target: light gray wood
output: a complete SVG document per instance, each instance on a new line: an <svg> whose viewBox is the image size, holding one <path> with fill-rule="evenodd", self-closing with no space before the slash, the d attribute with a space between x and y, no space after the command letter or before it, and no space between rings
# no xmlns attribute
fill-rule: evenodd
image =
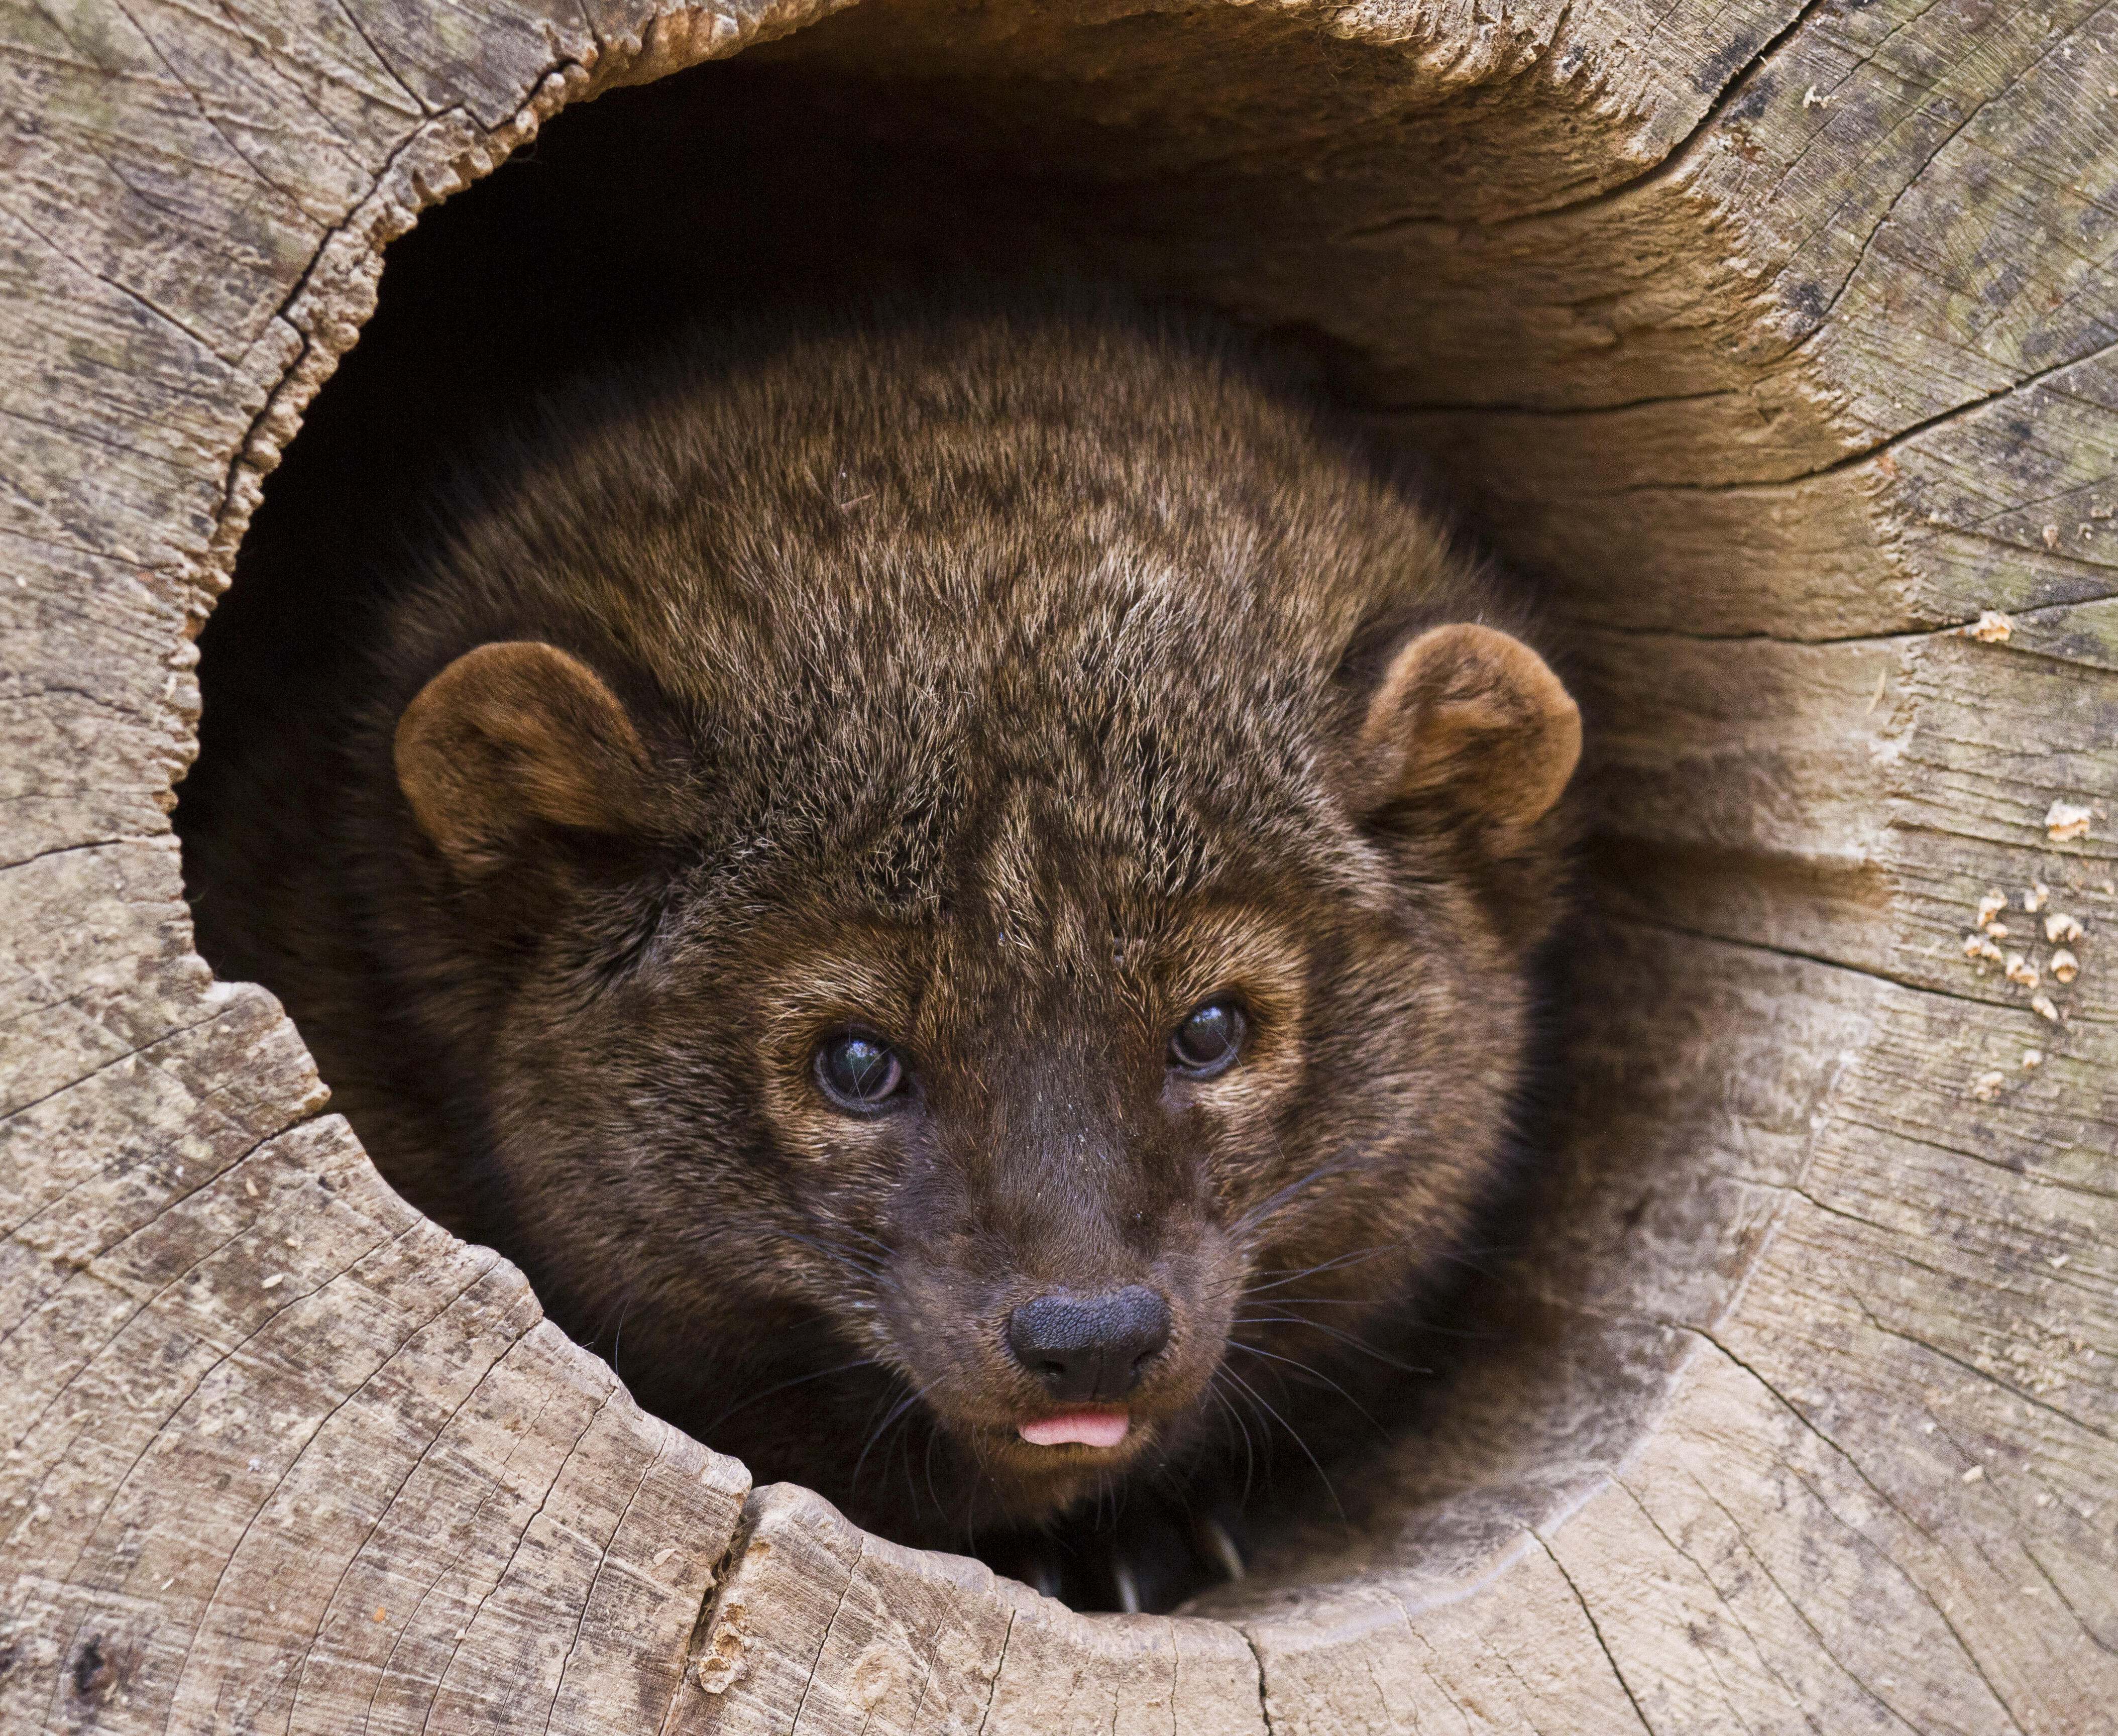
<svg viewBox="0 0 2118 1736"><path fill-rule="evenodd" d="M2118 1721L2118 19L2107 7L1542 0L1518 7L956 3L544 4L76 0L6 12L0 49L9 150L0 173L0 1728L30 1730L895 1730L2111 1732ZM167 814L198 712L192 645L276 457L372 308L384 248L428 205L495 169L568 103L743 49L909 90L983 141L983 173L1034 186L969 243L997 261L1095 265L1314 336L1380 435L1427 457L1575 629L1598 821L1568 1108L1511 1278L1526 1323L1462 1379L1440 1435L1367 1456L1358 1526L1297 1515L1246 1585L1177 1619L1080 1618L966 1562L866 1538L809 1493L773 1487L638 1412L607 1368L555 1332L511 1266L420 1221L379 1182L269 996L213 981L192 952ZM2034 992L1963 950L1988 889L2039 981ZM2033 882L2086 925L2069 984L2020 899ZM2047 835L2055 802L2090 810L2085 836Z"/></svg>
<svg viewBox="0 0 2118 1736"><path fill-rule="evenodd" d="M737 1733L848 1729L883 1733L996 1729L1054 1734L1195 1730L1205 1736L1251 1736L1265 1729L1254 1658L1240 1634L1219 1623L1163 1617L1084 1618L966 1559L914 1551L859 1531L813 1493L775 1484L752 1494L735 1563L717 1600L694 1672L701 1692L676 1729Z"/></svg>

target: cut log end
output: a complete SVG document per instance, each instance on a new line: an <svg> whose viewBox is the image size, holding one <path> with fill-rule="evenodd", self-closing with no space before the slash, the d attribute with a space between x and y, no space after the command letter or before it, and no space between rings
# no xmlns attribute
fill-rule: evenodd
<svg viewBox="0 0 2118 1736"><path fill-rule="evenodd" d="M580 11L497 0L460 31L353 0L345 28L267 7L231 58L222 20L117 9L0 50L36 128L8 161L5 658L13 700L0 846L0 944L12 955L0 1172L0 1728L1319 1731L1866 1728L2098 1731L2118 1702L2118 1103L2113 1098L2118 684L2113 238L2091 218L2118 178L2106 114L2118 42L2101 12L1607 6L1318 14L1196 2L1160 11L899 0ZM1089 271L1219 306L1301 348L1383 440L1421 461L1569 626L1594 813L1584 936L1565 965L1555 1131L1501 1276L1516 1303L1431 1434L1370 1455L1347 1524L1295 1510L1252 1576L1185 1619L1078 1617L966 1560L899 1549L640 1414L605 1366L552 1329L519 1273L424 1221L381 1184L269 997L214 983L195 955L166 809L196 743L191 639L282 453L344 438L358 375L443 354L562 354L566 271L625 279L642 302L944 262L954 270ZM412 312L375 313L384 243ZM373 314L346 378L303 417ZM537 167L493 171L534 137Z"/></svg>

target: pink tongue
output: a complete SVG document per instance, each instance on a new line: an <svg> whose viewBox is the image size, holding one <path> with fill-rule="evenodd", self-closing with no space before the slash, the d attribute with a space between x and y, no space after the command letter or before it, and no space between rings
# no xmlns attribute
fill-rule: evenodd
<svg viewBox="0 0 2118 1736"><path fill-rule="evenodd" d="M1122 1442L1130 1430L1129 1415L1123 1410L1084 1410L1060 1414L1020 1424L1020 1436L1031 1445L1080 1444L1097 1447L1112 1447Z"/></svg>

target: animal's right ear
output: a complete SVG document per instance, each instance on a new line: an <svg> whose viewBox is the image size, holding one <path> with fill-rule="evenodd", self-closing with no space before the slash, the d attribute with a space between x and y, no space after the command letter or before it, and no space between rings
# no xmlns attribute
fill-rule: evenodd
<svg viewBox="0 0 2118 1736"><path fill-rule="evenodd" d="M419 826L460 873L496 866L522 832L539 824L610 833L625 832L645 823L650 812L650 762L637 730L619 698L584 662L548 643L520 641L486 644L456 660L426 684L402 714L394 736L394 769Z"/></svg>

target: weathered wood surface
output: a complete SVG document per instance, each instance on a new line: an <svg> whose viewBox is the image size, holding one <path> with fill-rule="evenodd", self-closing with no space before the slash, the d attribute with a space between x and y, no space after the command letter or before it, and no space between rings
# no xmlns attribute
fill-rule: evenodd
<svg viewBox="0 0 2118 1736"><path fill-rule="evenodd" d="M0 1188L0 1729L1392 1731L2118 1730L2118 16L2110 7L1917 0L1265 7L904 4L669 9L641 0L433 5L76 2L6 13L0 257L0 947L7 956ZM511 1269L417 1220L376 1179L267 997L212 984L190 948L167 812L197 711L189 636L219 588L266 470L372 306L380 247L577 98L810 25L770 53L914 91L911 109L976 140L996 183L1064 167L1038 202L998 201L990 248L1095 260L1320 337L1380 429L1434 457L1510 556L1554 581L1597 720L1601 919L1567 1134L1526 1267L1552 1327L1467 1383L1453 1442L1376 1462L1363 1529L1302 1535L1256 1586L1183 1621L1075 1618L970 1565L866 1539L799 1491L771 1490L636 1411L603 1368L555 1335ZM1990 887L2060 1021L1961 944ZM2058 984L2019 894L2036 881L2086 925L2077 979ZM2046 836L2055 800L2093 810L2085 837ZM2013 617L2005 642L1960 634L1985 609Z"/></svg>

